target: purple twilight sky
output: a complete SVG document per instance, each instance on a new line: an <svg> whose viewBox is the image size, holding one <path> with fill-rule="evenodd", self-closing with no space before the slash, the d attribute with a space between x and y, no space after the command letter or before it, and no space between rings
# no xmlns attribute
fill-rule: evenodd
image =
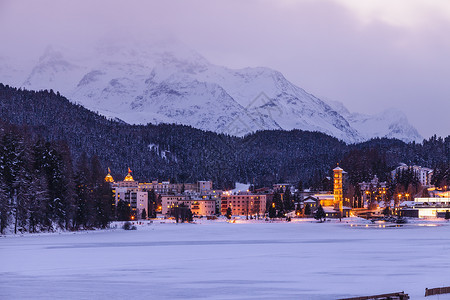
<svg viewBox="0 0 450 300"><path fill-rule="evenodd" d="M0 0L0 56L14 56L21 59L38 57L47 45L63 43L67 46L77 49L105 36L120 36L132 33L135 37L144 39L150 36L169 36L180 40L201 54L213 63L233 68L264 66L281 71L287 79L318 97L343 102L350 111L365 113L377 113L391 107L402 110L411 122L425 138L435 134L446 136L450 134L450 0L293 0L221 0L123 1L101 0L71 1L61 0L21 1Z"/></svg>

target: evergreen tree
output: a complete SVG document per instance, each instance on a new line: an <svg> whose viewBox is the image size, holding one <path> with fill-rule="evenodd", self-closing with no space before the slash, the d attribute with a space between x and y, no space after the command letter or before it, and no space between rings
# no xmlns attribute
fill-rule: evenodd
<svg viewBox="0 0 450 300"><path fill-rule="evenodd" d="M38 167L40 168L46 176L49 198L45 210L45 222L48 230L53 230L53 222L56 222L60 228L65 228L70 225L67 224L68 210L71 209L69 198L68 184L71 179L66 177L64 163L61 155L50 143L46 143L42 154L41 166Z"/></svg>
<svg viewBox="0 0 450 300"><path fill-rule="evenodd" d="M92 196L91 197L93 204L93 222L92 222L95 227L105 228L109 222L112 218L111 211L112 213L112 192L109 183L104 181L104 176L98 156L93 156L91 160L91 178L90 187Z"/></svg>
<svg viewBox="0 0 450 300"><path fill-rule="evenodd" d="M232 215L232 211L231 207L228 207L226 213L226 215L227 219L231 219Z"/></svg>
<svg viewBox="0 0 450 300"><path fill-rule="evenodd" d="M64 201L63 203L65 208L65 220L63 221L65 225L65 229L69 229L73 228L74 223L75 211L75 185L74 180L73 159L71 153L71 149L66 141L56 141L56 147L60 155L61 162L63 175L63 189L62 194Z"/></svg>
<svg viewBox="0 0 450 300"><path fill-rule="evenodd" d="M156 218L157 200L157 196L153 188L152 190L148 192L148 211L149 209L148 216L150 218Z"/></svg>
<svg viewBox="0 0 450 300"><path fill-rule="evenodd" d="M16 133L12 131L6 133L2 138L0 152L0 177L3 182L4 192L6 195L6 203L3 205L9 209L2 221L7 225L9 219L8 214L11 216L14 223L14 233L17 233L18 226L24 226L27 218L25 207L27 206L27 199L24 192L27 190L29 179L29 170L27 164L27 160L29 160L24 138L20 136Z"/></svg>
<svg viewBox="0 0 450 300"><path fill-rule="evenodd" d="M187 212L187 216L186 220L189 222L193 222L193 214L190 208L189 210L188 208Z"/></svg>
<svg viewBox="0 0 450 300"><path fill-rule="evenodd" d="M36 173L33 180L30 184L28 191L29 191L28 195L29 199L28 206L29 218L28 227L28 231L32 233L40 231L41 224L44 224L44 217L43 212L45 209L45 204L49 201L45 176L39 173Z"/></svg>
<svg viewBox="0 0 450 300"><path fill-rule="evenodd" d="M298 180L297 188L299 192L302 192L303 190L303 182L301 179L299 182Z"/></svg>
<svg viewBox="0 0 450 300"><path fill-rule="evenodd" d="M145 207L142 211L141 215L141 219L146 220L147 218L147 213L145 209Z"/></svg>
<svg viewBox="0 0 450 300"><path fill-rule="evenodd" d="M90 194L89 189L89 172L88 161L86 153L83 153L78 162L75 174L75 197L76 195L75 204L76 209L75 218L75 228L78 229L81 227L85 228L88 227Z"/></svg>
<svg viewBox="0 0 450 300"><path fill-rule="evenodd" d="M294 204L294 200L289 187L287 187L284 194L283 199L283 203L284 211L287 212L294 210L295 206Z"/></svg>
<svg viewBox="0 0 450 300"><path fill-rule="evenodd" d="M94 226L101 228L106 228L111 220L113 219L113 206L112 204L114 200L112 190L108 182L103 182L95 187L93 195L94 199L95 219Z"/></svg>
<svg viewBox="0 0 450 300"><path fill-rule="evenodd" d="M275 210L279 212L279 213L283 213L284 211L284 207L281 195L278 191L275 191L272 202L273 203L275 204Z"/></svg>
<svg viewBox="0 0 450 300"><path fill-rule="evenodd" d="M299 202L298 201L296 208L296 215L301 215L302 213L301 203Z"/></svg>
<svg viewBox="0 0 450 300"><path fill-rule="evenodd" d="M117 219L120 221L129 221L131 218L131 210L129 204L122 200L119 200L117 206Z"/></svg>
<svg viewBox="0 0 450 300"><path fill-rule="evenodd" d="M324 222L326 218L326 215L324 210L322 206L320 205L319 205L315 213L314 212L314 217L315 219L321 221L319 222Z"/></svg>
<svg viewBox="0 0 450 300"><path fill-rule="evenodd" d="M308 204L306 204L305 207L305 212L304 212L306 216L310 216L311 214L311 206Z"/></svg>
<svg viewBox="0 0 450 300"><path fill-rule="evenodd" d="M3 234L5 230L9 223L9 211L10 211L8 203L9 198L8 197L3 183L0 179L0 234Z"/></svg>
<svg viewBox="0 0 450 300"><path fill-rule="evenodd" d="M271 203L273 204L269 206L269 214L268 212L269 218L271 218L272 219L276 217L276 212L275 203Z"/></svg>

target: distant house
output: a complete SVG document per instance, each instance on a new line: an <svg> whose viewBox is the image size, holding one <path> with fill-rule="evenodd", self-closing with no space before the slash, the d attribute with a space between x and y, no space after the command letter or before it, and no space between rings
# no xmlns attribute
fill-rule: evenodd
<svg viewBox="0 0 450 300"><path fill-rule="evenodd" d="M319 199L312 196L307 196L309 197L306 197L304 201L303 200L304 206L309 205L312 211L316 209L314 208L317 208L319 204Z"/></svg>
<svg viewBox="0 0 450 300"><path fill-rule="evenodd" d="M291 190L292 186L291 184L287 183L278 183L273 185L273 190L276 191L282 191L284 193L287 189Z"/></svg>
<svg viewBox="0 0 450 300"><path fill-rule="evenodd" d="M429 168L418 166L417 165L409 166L403 163L401 163L397 168L392 171L391 172L392 179L396 179L395 178L398 173L402 171L411 170L414 172L422 186L427 187L431 186L431 178L433 174L433 170Z"/></svg>
<svg viewBox="0 0 450 300"><path fill-rule="evenodd" d="M323 207L325 214L327 218L335 218L346 217L350 217L350 213L351 209L350 207L343 206L342 209L342 215L341 217L341 212L338 210L336 210L332 207Z"/></svg>

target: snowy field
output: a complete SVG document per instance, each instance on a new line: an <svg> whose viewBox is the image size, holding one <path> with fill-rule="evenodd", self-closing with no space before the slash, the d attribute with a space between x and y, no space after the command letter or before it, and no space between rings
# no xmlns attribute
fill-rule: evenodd
<svg viewBox="0 0 450 300"><path fill-rule="evenodd" d="M402 227L385 227L381 224L365 226L365 221L353 219L342 223L334 222L319 224L310 220L296 221L289 223L260 223L240 221L233 224L222 221L205 221L194 224L155 223L142 225L135 232L116 229L75 233L47 234L0 237L0 299L257 299L327 299L401 291L408 293L412 299L425 299L424 294L425 287L450 286L450 226L445 222L432 223L408 224ZM430 299L450 299L450 294L425 298Z"/></svg>

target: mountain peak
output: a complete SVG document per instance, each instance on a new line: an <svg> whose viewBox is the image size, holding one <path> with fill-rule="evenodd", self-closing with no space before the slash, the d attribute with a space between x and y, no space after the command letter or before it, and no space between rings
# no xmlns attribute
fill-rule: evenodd
<svg viewBox="0 0 450 300"><path fill-rule="evenodd" d="M174 123L190 125L201 129L243 136L256 130L277 129L299 129L323 132L350 143L383 136L399 138L406 141L417 140L420 136L417 132L407 121L406 117L390 110L380 114L372 116L351 113L341 104L325 102L288 81L280 72L264 67L237 69L232 69L211 64L202 56L180 42L168 40L146 42L133 40L103 41L82 53L75 53L68 49L48 47L35 65L29 72L23 85L30 89L57 89L71 100L109 117L121 119L128 123Z"/></svg>
<svg viewBox="0 0 450 300"><path fill-rule="evenodd" d="M420 142L423 138L413 126L409 122L407 117L401 110L394 108L388 108L379 113L372 115L357 113L351 113L340 101L325 100L337 111L347 119L352 127L358 130L359 133L363 140L365 140L376 137L396 138L408 142Z"/></svg>

